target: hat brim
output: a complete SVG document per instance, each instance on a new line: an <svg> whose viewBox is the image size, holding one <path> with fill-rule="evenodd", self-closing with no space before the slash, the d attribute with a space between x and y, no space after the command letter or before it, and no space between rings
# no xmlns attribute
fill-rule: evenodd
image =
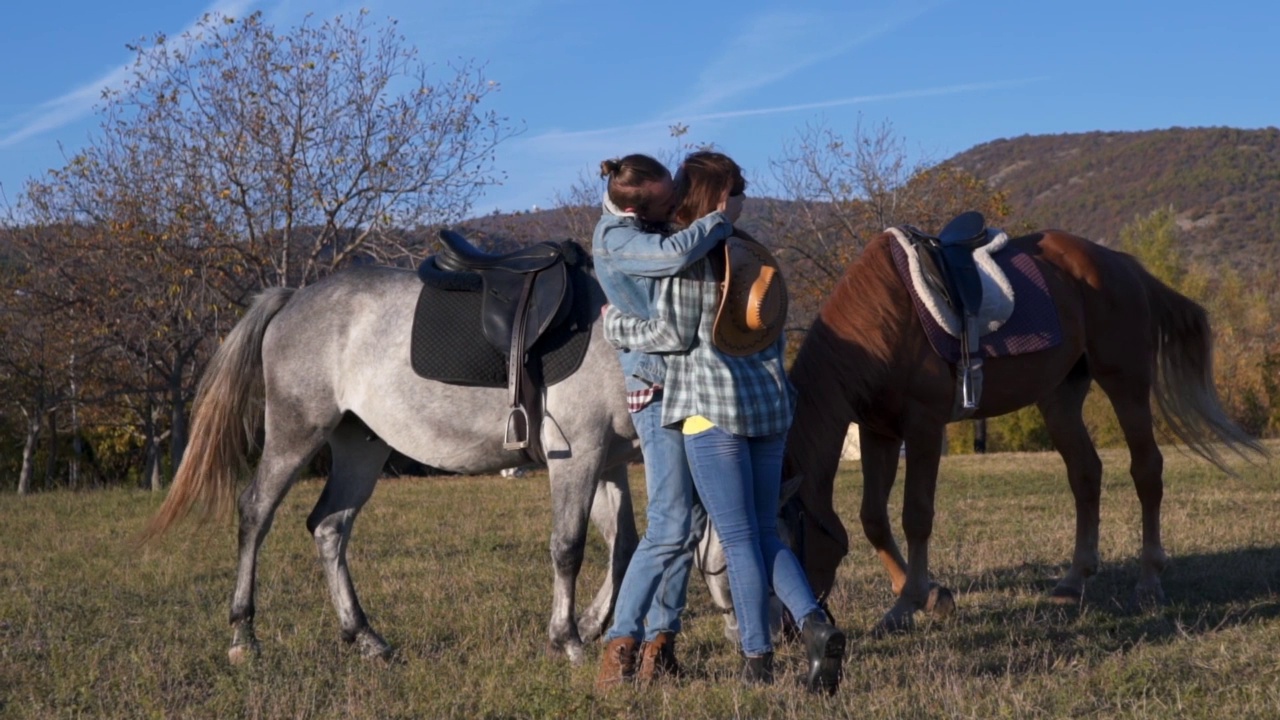
<svg viewBox="0 0 1280 720"><path fill-rule="evenodd" d="M713 343L718 350L731 356L748 356L764 350L774 344L781 334L787 315L788 303L787 290L777 261L765 246L754 240L733 236L724 243L724 279L721 285L721 297L713 328Z"/></svg>

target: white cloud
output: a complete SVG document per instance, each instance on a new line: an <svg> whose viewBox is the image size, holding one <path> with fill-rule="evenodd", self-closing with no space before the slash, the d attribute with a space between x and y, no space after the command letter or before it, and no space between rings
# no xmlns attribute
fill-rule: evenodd
<svg viewBox="0 0 1280 720"><path fill-rule="evenodd" d="M132 62L112 70L97 78L40 105L30 112L16 119L15 123L18 127L0 137L0 148L14 146L28 139L73 123L84 118L92 113L104 90L119 87L131 74ZM246 13L259 0L216 0L184 29L172 36L176 38L195 28L201 17L210 13L239 17Z"/></svg>

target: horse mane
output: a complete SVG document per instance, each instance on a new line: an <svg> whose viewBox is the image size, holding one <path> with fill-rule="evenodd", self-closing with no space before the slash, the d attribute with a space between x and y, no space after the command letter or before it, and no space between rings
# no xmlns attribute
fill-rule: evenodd
<svg viewBox="0 0 1280 720"><path fill-rule="evenodd" d="M897 355L901 349L892 339L906 336L904 330L913 320L913 308L892 261L889 234L881 234L867 245L860 256L848 266L822 307L792 369L792 375L840 385L839 396L849 401L855 422L866 416L899 359ZM835 388L822 391L825 395L836 396Z"/></svg>

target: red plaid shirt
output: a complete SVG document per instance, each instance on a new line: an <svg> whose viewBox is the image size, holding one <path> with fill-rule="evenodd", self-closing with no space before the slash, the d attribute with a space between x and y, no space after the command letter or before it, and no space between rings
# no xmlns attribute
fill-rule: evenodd
<svg viewBox="0 0 1280 720"><path fill-rule="evenodd" d="M654 401L660 398L662 391L662 385L653 385L642 390L628 391L627 395L628 409L630 413L637 413Z"/></svg>

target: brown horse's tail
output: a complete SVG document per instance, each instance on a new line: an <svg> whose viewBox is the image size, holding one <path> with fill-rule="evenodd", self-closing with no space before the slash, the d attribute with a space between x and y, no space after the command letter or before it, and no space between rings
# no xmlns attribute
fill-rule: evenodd
<svg viewBox="0 0 1280 720"><path fill-rule="evenodd" d="M1152 326L1157 350L1154 395L1161 415L1172 433L1195 452L1229 474L1235 474L1225 463L1214 441L1219 442L1247 460L1246 449L1263 457L1269 455L1264 447L1231 420L1222 407L1214 385L1212 355L1213 337L1207 313L1202 306L1170 288L1143 270L1142 274L1152 312Z"/></svg>
<svg viewBox="0 0 1280 720"><path fill-rule="evenodd" d="M293 289L273 288L260 294L214 355L200 382L194 402L190 427L191 439L165 500L143 533L143 541L153 539L190 513L194 505L200 504L202 519L230 517L234 505L237 481L247 474L249 449L262 420L261 402L263 379L261 350L263 337L268 324L292 296Z"/></svg>

